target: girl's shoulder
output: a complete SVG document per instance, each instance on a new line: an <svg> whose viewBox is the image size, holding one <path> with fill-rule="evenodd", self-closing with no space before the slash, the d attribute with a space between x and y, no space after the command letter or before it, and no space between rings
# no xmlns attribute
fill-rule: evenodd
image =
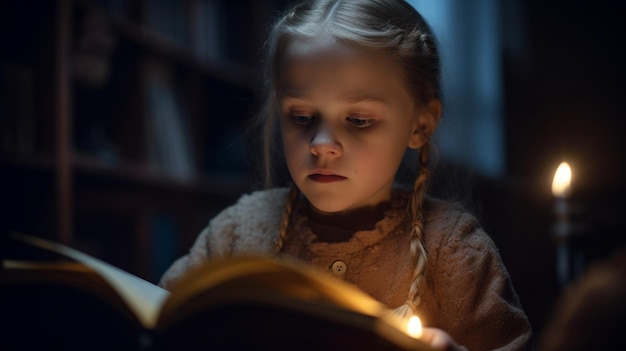
<svg viewBox="0 0 626 351"><path fill-rule="evenodd" d="M254 251L264 252L272 249L278 231L281 215L288 193L288 189L276 188L256 191L243 195L233 204L222 211L210 221L209 226L204 230L203 234L212 255L221 255Z"/></svg>
<svg viewBox="0 0 626 351"><path fill-rule="evenodd" d="M474 214L467 209L464 205L459 202L450 200L446 200L430 196L425 196L423 206L424 229L426 245L436 243L441 244L450 240L461 239L468 236L474 236L481 241L488 238L482 229L479 222ZM394 193L394 199L392 205L397 211L405 211L408 202L412 195L410 190L399 188Z"/></svg>
<svg viewBox="0 0 626 351"><path fill-rule="evenodd" d="M281 215L288 193L288 188L273 188L262 190L254 191L250 193L244 194L233 204L227 207L212 220L213 225L223 222L231 222L235 224L255 226L265 222L274 222Z"/></svg>
<svg viewBox="0 0 626 351"><path fill-rule="evenodd" d="M432 198L426 198L424 205L425 230L427 241L433 242L436 241L439 245L447 242L468 241L480 242L490 244L491 238L485 233L475 215L469 211L460 203L451 201Z"/></svg>
<svg viewBox="0 0 626 351"><path fill-rule="evenodd" d="M424 216L428 219L442 221L440 220L448 221L458 219L461 217L474 218L473 214L469 211L459 202L426 196L424 203Z"/></svg>

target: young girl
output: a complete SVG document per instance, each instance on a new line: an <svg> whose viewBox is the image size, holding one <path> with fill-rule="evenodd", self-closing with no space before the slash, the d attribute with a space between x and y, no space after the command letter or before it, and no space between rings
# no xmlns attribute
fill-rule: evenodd
<svg viewBox="0 0 626 351"><path fill-rule="evenodd" d="M416 313L427 327L423 336L441 349L497 350L520 350L529 347L530 327L493 242L481 229L474 218L455 205L426 197L430 140L441 115L439 59L434 36L424 19L403 0L311 0L296 5L274 24L267 43L267 100L264 111L265 157L266 178L271 181L274 158L284 156L293 184L290 189L270 188L246 196L214 218L202 232L188 254L177 261L164 275L160 284L167 288L188 269L212 258L249 253L285 254L296 257L350 282L402 315ZM404 191L394 180L407 151L416 153L418 171L412 186Z"/></svg>

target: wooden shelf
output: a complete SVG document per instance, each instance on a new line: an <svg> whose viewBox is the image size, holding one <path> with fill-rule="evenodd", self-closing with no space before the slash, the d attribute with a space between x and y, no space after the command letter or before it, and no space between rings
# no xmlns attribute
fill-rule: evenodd
<svg viewBox="0 0 626 351"><path fill-rule="evenodd" d="M73 163L76 177L88 177L107 184L123 184L127 186L138 187L161 192L175 192L200 196L215 196L223 198L231 198L239 195L251 189L249 175L244 174L220 172L199 174L191 179L181 179L157 172L142 164L126 162L112 165L87 155L76 154Z"/></svg>
<svg viewBox="0 0 626 351"><path fill-rule="evenodd" d="M252 189L250 176L242 173L226 172L202 173L192 179L184 180L151 170L148 166L138 163L127 162L118 164L111 164L100 160L90 155L75 153L72 158L71 167L74 177L83 178L88 178L105 186L119 186L140 188L164 193L171 192L181 193L198 197L214 196L221 198L231 198L236 197ZM0 166L6 170L18 170L52 175L55 171L56 163L52 157L34 156L19 156L3 155L0 159Z"/></svg>

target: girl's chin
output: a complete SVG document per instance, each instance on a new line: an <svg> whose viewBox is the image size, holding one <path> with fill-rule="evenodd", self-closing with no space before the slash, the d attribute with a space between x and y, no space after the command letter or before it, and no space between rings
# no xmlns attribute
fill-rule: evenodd
<svg viewBox="0 0 626 351"><path fill-rule="evenodd" d="M307 198L309 203L314 211L321 214L334 214L346 211L352 207L340 196L331 194L323 195L317 194L309 196L305 193L305 197Z"/></svg>
<svg viewBox="0 0 626 351"><path fill-rule="evenodd" d="M312 202L309 198L309 202L313 211L321 215L345 215L371 208L376 206L368 205L360 205L352 203L347 203L345 198L341 199L337 198L335 201L329 200L320 201L315 199L314 198Z"/></svg>
<svg viewBox="0 0 626 351"><path fill-rule="evenodd" d="M303 192L309 203L314 211L320 214L334 214L349 213L365 209L376 207L382 203L385 203L389 201L388 199L381 199L377 202L372 199L366 203L360 202L355 199L351 200L348 196L334 192L316 193L311 192L307 194L307 192Z"/></svg>
<svg viewBox="0 0 626 351"><path fill-rule="evenodd" d="M322 214L335 214L347 211L349 210L349 207L343 206L341 206L335 203L329 204L324 203L320 204L316 204L312 202L311 203L312 207L315 212Z"/></svg>

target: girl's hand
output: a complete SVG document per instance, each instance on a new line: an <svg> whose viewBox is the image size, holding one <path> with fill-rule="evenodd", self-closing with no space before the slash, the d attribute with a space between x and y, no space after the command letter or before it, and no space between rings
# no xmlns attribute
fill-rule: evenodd
<svg viewBox="0 0 626 351"><path fill-rule="evenodd" d="M437 350L446 351L469 351L464 347L460 346L455 342L451 336L441 329L424 327L422 333L421 340L427 343L431 346Z"/></svg>

